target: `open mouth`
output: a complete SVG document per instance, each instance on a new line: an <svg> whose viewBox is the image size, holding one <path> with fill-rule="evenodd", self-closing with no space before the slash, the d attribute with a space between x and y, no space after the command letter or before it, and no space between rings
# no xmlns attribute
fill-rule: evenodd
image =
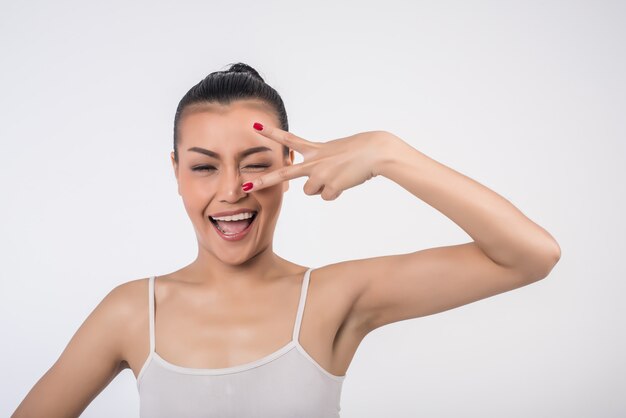
<svg viewBox="0 0 626 418"><path fill-rule="evenodd" d="M225 221L227 220L215 220L213 217L209 216L210 220L221 233L227 236L234 236L240 234L248 229L256 218L258 213L259 212L255 211L250 218L239 220Z"/></svg>

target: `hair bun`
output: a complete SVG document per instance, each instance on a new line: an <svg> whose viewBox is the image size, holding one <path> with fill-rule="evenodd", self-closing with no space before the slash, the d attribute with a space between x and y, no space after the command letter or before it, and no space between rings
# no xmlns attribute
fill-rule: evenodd
<svg viewBox="0 0 626 418"><path fill-rule="evenodd" d="M254 68L244 63L240 62L231 65L229 69L225 72L240 73L247 73L256 78L264 82L264 80Z"/></svg>

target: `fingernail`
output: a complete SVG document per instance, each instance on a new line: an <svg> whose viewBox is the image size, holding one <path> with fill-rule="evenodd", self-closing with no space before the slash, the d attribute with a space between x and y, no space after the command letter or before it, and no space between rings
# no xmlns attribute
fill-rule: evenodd
<svg viewBox="0 0 626 418"><path fill-rule="evenodd" d="M253 186L252 182L248 182L242 185L243 192L244 191L249 191Z"/></svg>
<svg viewBox="0 0 626 418"><path fill-rule="evenodd" d="M259 131L263 130L263 125L261 123L255 122L253 126L254 128L255 129Z"/></svg>

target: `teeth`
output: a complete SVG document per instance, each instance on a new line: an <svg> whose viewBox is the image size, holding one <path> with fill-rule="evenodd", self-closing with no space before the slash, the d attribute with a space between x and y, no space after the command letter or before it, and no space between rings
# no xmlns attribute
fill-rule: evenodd
<svg viewBox="0 0 626 418"><path fill-rule="evenodd" d="M246 219L251 218L255 214L251 212L247 212L245 213L241 213L236 215L221 217L210 217L215 220L226 221L234 221Z"/></svg>

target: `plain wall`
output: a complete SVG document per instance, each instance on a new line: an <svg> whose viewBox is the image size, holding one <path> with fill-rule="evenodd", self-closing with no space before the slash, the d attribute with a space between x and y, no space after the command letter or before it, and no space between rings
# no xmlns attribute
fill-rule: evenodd
<svg viewBox="0 0 626 418"><path fill-rule="evenodd" d="M380 2L292 2L288 1L186 2L1 2L0 7L0 122L1 158L0 252L2 260L0 283L0 416L8 416L60 354L86 317L112 288L123 282L174 271L196 258L197 240L178 193L169 157L175 108L186 91L208 74L240 60L253 66L284 97L292 133L312 140L325 141L369 130L389 130L427 155L501 194L558 240L563 256L548 278L528 286L435 315L391 324L370 333L357 350L342 391L342 417L617 417L626 415L626 326L624 258L625 98L625 5L616 1L390 1ZM292 180L275 233L274 251L293 262L315 267L343 260L401 253L471 241L468 235L448 218L385 177L377 177L329 201L302 192L306 177ZM137 417L139 404L134 375L127 368L85 409L84 417Z"/></svg>

